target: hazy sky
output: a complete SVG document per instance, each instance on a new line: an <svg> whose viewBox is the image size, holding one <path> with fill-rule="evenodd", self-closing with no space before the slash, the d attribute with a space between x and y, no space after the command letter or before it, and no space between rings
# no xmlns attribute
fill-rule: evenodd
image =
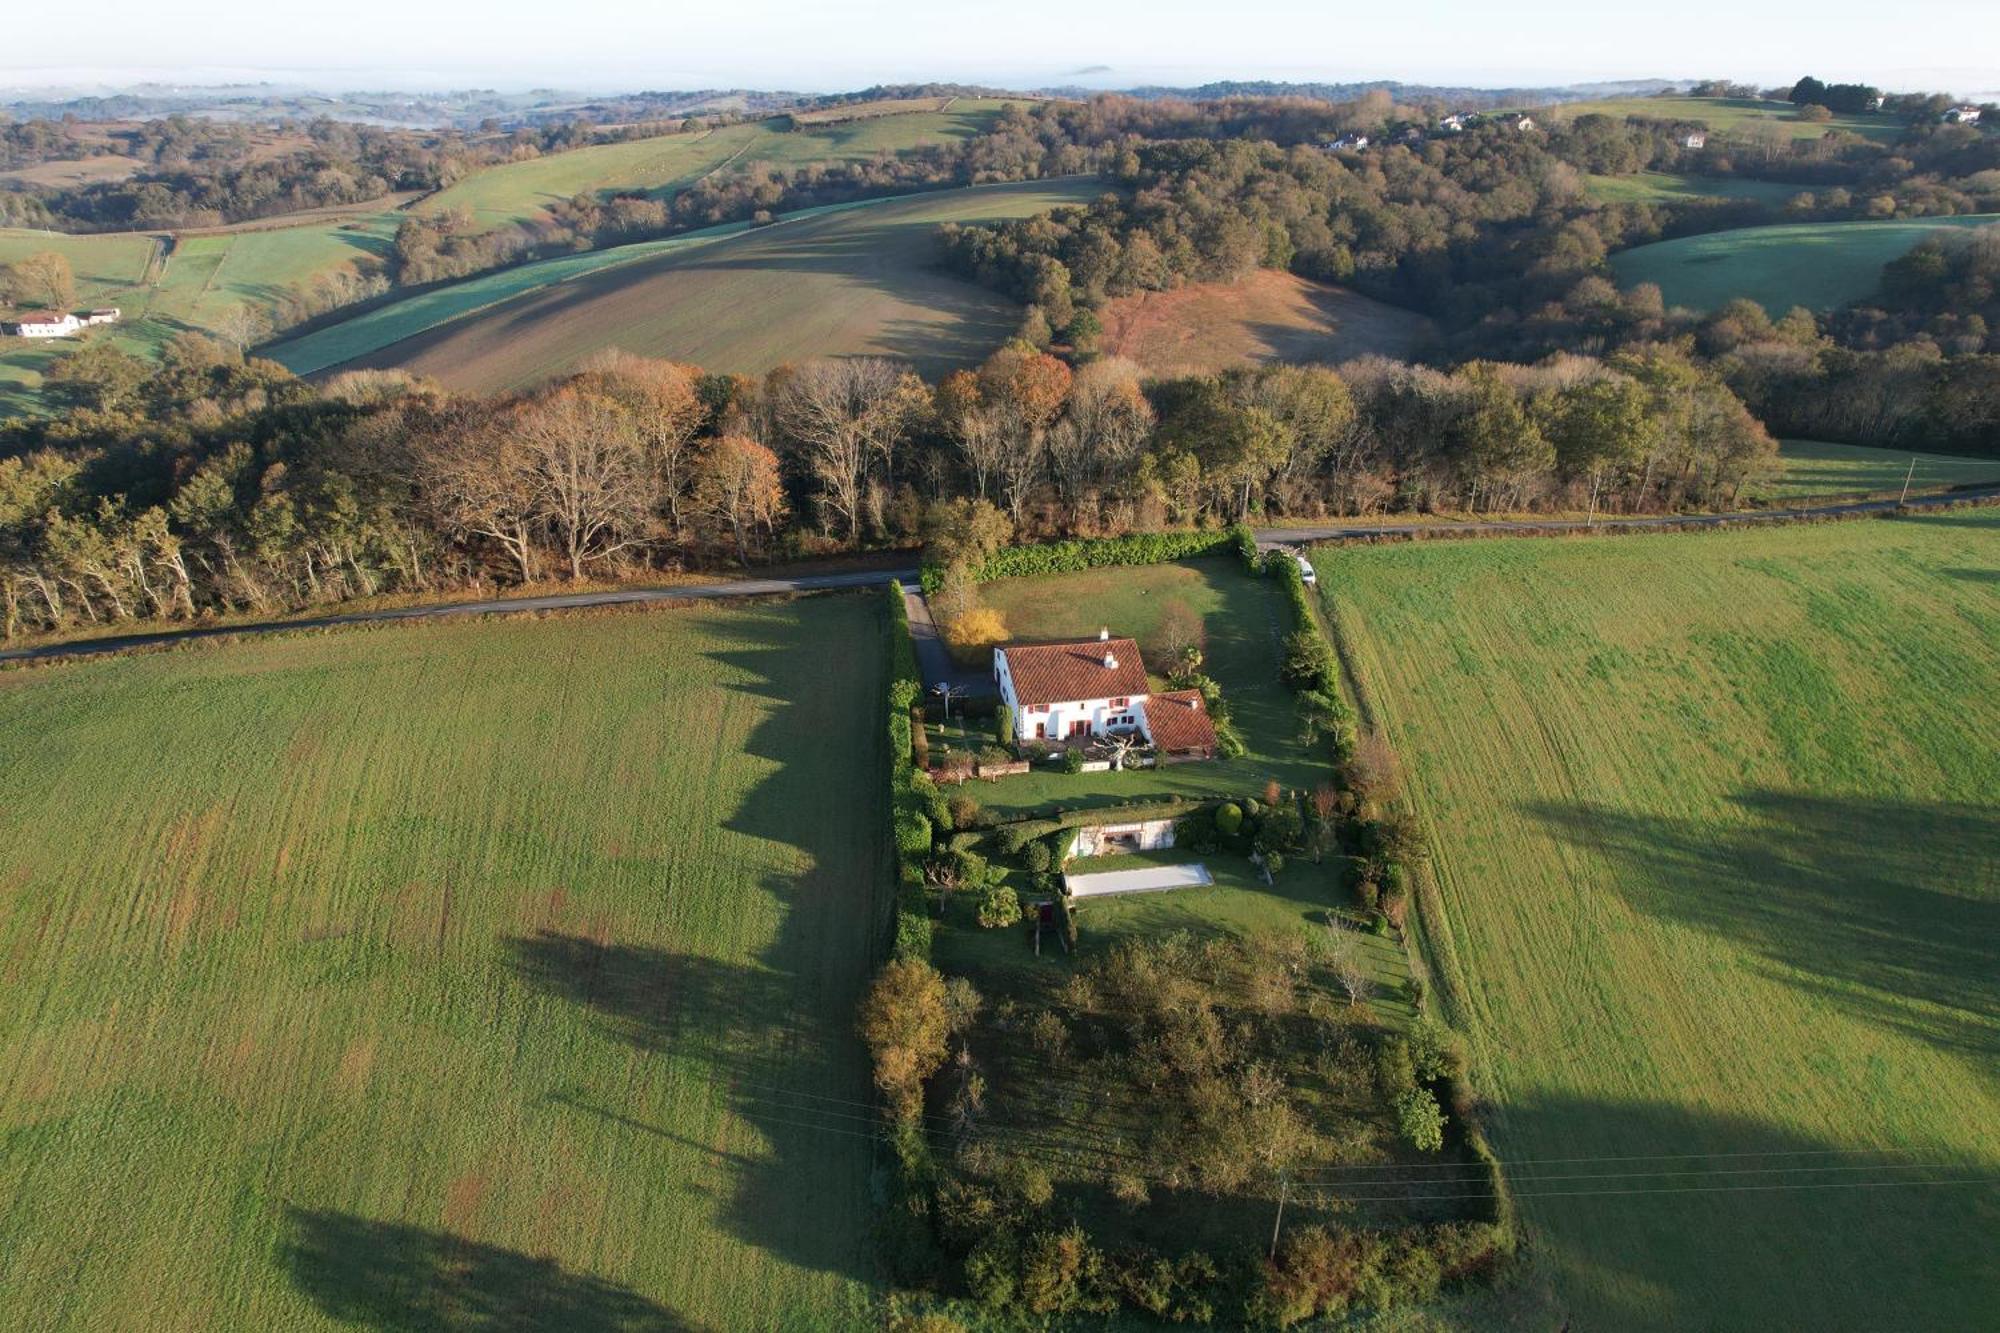
<svg viewBox="0 0 2000 1333"><path fill-rule="evenodd" d="M266 76L330 88L558 85L591 89L736 85L818 91L925 78L1026 85L1073 81L1106 86L1232 78L1319 79L1384 78L1481 84L1563 82L1609 78L1720 76L1771 82L1810 72L1826 79L1865 79L1893 89L1942 88L1969 95L2000 88L2000 0L1820 0L1810 5L1759 0L1523 0L1435 0L1419 5L1288 0L1156 0L1142 4L1057 0L969 3L964 0L650 0L347 0L311 7L279 0L95 0L73 6L21 2L0 23L0 85Z"/></svg>

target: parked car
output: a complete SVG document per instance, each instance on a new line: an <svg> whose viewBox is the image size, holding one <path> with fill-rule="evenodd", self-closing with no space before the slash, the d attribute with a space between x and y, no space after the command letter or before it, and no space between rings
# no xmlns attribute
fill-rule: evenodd
<svg viewBox="0 0 2000 1333"><path fill-rule="evenodd" d="M1294 553L1293 558L1296 562L1302 583L1308 587L1316 587L1316 574L1314 568L1304 555Z"/></svg>

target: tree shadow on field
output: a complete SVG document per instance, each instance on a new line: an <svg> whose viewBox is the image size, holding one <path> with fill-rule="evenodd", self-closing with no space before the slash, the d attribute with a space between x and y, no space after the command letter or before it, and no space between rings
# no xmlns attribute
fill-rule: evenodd
<svg viewBox="0 0 2000 1333"><path fill-rule="evenodd" d="M885 676L881 616L844 597L795 602L778 614L734 610L716 618L727 648L710 654L722 666L716 691L755 696L762 716L743 748L765 773L721 824L727 831L790 849L758 862L770 867L738 888L748 912L775 903L776 931L755 962L741 963L594 936L548 930L507 940L508 964L529 986L586 1010L603 1033L647 1055L687 1062L724 1090L720 1101L755 1131L756 1144L689 1144L730 1166L733 1190L720 1215L732 1235L800 1267L866 1281L873 1268L865 1218L877 1125L865 1053L853 1028L860 993L885 940L892 887L886 869L882 703ZM560 1094L551 1100L627 1132L690 1140L623 1107ZM717 697L716 710L740 710L740 703Z"/></svg>
<svg viewBox="0 0 2000 1333"><path fill-rule="evenodd" d="M1496 1109L1488 1123L1538 1261L1553 1267L1568 1326L1578 1329L1800 1328L1860 1330L1973 1327L1984 1321L1996 1283L1988 1243L2000 1215L2000 1156L1968 1125L1963 1143L1837 1141L1756 1119L1690 1105L1565 1095L1530 1096Z"/></svg>
<svg viewBox="0 0 2000 1333"><path fill-rule="evenodd" d="M330 1319L374 1330L447 1333L526 1333L530 1330L563 1330L567 1333L696 1333L700 1326L623 1286L587 1274L567 1271L558 1262L413 1226L369 1220L342 1212L289 1209L290 1233L283 1256L293 1282Z"/></svg>
<svg viewBox="0 0 2000 1333"><path fill-rule="evenodd" d="M1766 789L1742 792L1732 800L1747 818L1742 824L1645 816L1599 807L1544 804L1529 809L1569 841L1610 855L1623 869L1612 881L1637 907L1656 916L1700 928L1746 947L1773 965L1768 973L1850 1013L1987 1062L2000 1053L2000 845L2000 807L1817 796Z"/></svg>

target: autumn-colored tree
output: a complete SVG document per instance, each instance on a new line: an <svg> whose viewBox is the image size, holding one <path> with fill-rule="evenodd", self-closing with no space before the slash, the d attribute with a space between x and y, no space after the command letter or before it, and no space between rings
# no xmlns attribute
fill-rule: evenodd
<svg viewBox="0 0 2000 1333"><path fill-rule="evenodd" d="M511 423L512 435L525 452L534 477L535 512L563 553L572 581L580 581L589 567L645 542L651 535L652 518L658 495L658 481L629 408L607 395L576 386L563 386L522 406Z"/></svg>
<svg viewBox="0 0 2000 1333"><path fill-rule="evenodd" d="M702 372L696 367L612 350L594 357L586 364L584 379L630 411L637 443L658 477L659 496L675 541L683 532L683 506L698 469L697 435L709 413L701 393Z"/></svg>
<svg viewBox="0 0 2000 1333"><path fill-rule="evenodd" d="M485 538L506 553L522 582L532 582L536 576L537 535L542 517L537 500L538 481L532 457L503 419L479 407L461 406L431 422L416 450L416 477L421 494L441 527L453 536Z"/></svg>
<svg viewBox="0 0 2000 1333"><path fill-rule="evenodd" d="M729 435L713 442L701 459L695 484L694 503L698 510L729 530L740 564L749 565L749 537L760 532L768 537L785 514L786 502L777 456L771 449L743 435Z"/></svg>
<svg viewBox="0 0 2000 1333"><path fill-rule="evenodd" d="M773 379L776 417L784 435L820 488L820 502L829 526L845 526L850 544L859 545L865 491L870 469L878 461L890 466L895 448L916 415L930 405L930 395L916 376L879 357L814 360Z"/></svg>
<svg viewBox="0 0 2000 1333"><path fill-rule="evenodd" d="M919 959L897 959L886 965L870 986L862 1002L858 1027L873 1057L876 1084L899 1118L913 1118L922 1111L922 1082L942 1065L947 1055L951 1024L945 980L929 962Z"/></svg>

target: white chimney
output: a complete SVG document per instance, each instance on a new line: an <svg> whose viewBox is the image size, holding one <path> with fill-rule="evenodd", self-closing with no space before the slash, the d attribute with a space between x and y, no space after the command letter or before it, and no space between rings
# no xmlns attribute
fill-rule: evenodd
<svg viewBox="0 0 2000 1333"><path fill-rule="evenodd" d="M1100 629L1099 640L1104 643L1109 640L1109 631L1107 626Z"/></svg>
<svg viewBox="0 0 2000 1333"><path fill-rule="evenodd" d="M1103 656L1103 665L1108 669L1115 669L1118 663L1114 653L1107 649Z"/></svg>

